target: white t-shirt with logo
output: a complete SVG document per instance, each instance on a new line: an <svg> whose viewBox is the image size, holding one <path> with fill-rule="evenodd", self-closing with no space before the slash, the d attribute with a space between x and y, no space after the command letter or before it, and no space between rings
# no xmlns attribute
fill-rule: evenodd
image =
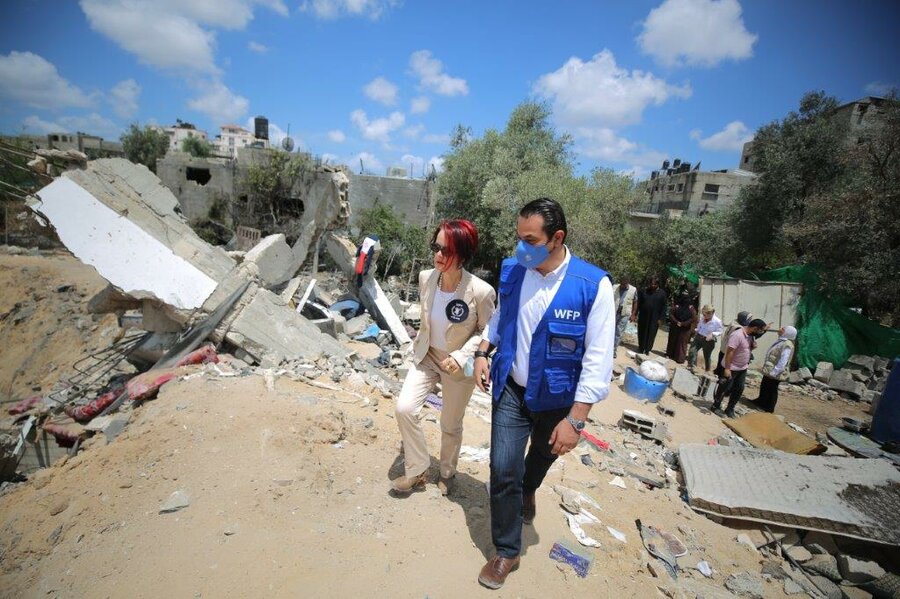
<svg viewBox="0 0 900 599"><path fill-rule="evenodd" d="M438 287L434 296L430 317L430 345L435 348L447 352L446 331L450 323L447 317L447 306L453 299L455 292L447 292L443 291Z"/></svg>

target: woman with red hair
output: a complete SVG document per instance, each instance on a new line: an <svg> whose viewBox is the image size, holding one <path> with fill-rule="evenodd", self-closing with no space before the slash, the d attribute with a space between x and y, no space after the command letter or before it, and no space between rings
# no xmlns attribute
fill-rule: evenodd
<svg viewBox="0 0 900 599"><path fill-rule="evenodd" d="M465 368L480 343L482 332L494 311L496 294L489 284L465 270L464 266L477 253L478 233L474 224L466 220L449 220L441 223L433 234L430 247L433 254L434 269L422 271L419 276L421 310L421 325L413 345L413 364L405 380L397 402L395 414L403 441L405 474L392 482L393 492L403 495L424 487L430 459L420 421L420 412L427 396L439 381L442 388L440 474L437 485L443 495L449 494L456 471L462 441L463 421L466 407L475 387L475 379Z"/></svg>

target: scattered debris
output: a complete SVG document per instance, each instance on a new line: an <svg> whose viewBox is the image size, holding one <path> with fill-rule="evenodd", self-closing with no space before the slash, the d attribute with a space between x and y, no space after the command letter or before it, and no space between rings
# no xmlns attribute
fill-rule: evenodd
<svg viewBox="0 0 900 599"><path fill-rule="evenodd" d="M760 448L771 448L790 453L804 455L817 455L825 452L827 448L815 440L794 430L774 414L762 412L755 412L736 419L725 420L724 424L753 446Z"/></svg>
<svg viewBox="0 0 900 599"><path fill-rule="evenodd" d="M189 495L184 490L180 489L173 492L167 500L160 506L159 513L162 514L176 512L189 506L191 502Z"/></svg>
<svg viewBox="0 0 900 599"><path fill-rule="evenodd" d="M580 577L586 578L593 562L593 556L587 552L580 550L564 541L557 541L552 547L549 556L553 560L570 565Z"/></svg>

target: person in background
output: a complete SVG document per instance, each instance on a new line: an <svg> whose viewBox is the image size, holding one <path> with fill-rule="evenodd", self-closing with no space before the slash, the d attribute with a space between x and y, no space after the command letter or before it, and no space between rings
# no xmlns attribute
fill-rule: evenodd
<svg viewBox="0 0 900 599"><path fill-rule="evenodd" d="M616 315L616 324L613 357L615 357L617 348L619 345L624 332L629 322L634 322L637 318L637 306L636 301L637 290L630 282L629 276L625 275L620 280L619 284L614 290L614 296Z"/></svg>
<svg viewBox="0 0 900 599"><path fill-rule="evenodd" d="M751 360L751 351L755 336L766 330L767 326L762 319L754 319L746 326L738 328L732 332L727 343L725 355L722 362L723 369L723 376L716 390L712 407L714 413L721 414L721 404L726 392L729 396L729 401L725 410L725 416L731 418L735 417L734 409L741 397L744 390L747 370Z"/></svg>
<svg viewBox="0 0 900 599"><path fill-rule="evenodd" d="M765 362L762 369L763 378L760 384L758 397L755 401L760 409L769 413L773 413L778 400L779 383L788 379L791 359L794 354L797 331L795 327L787 326L780 329L778 338L769 349L766 354Z"/></svg>
<svg viewBox="0 0 900 599"><path fill-rule="evenodd" d="M405 379L397 402L395 414L403 442L405 475L393 481L392 488L395 494L404 495L424 486L430 459L419 417L425 399L438 381L442 387L440 474L437 485L443 496L451 492L461 446L465 409L476 385L472 373L466 374L464 368L481 341L481 333L494 311L496 294L490 285L467 271L462 267L477 253L478 233L474 224L466 220L449 220L440 224L432 236L431 246L435 268L419 273L419 286L422 311L421 327L413 343L413 363Z"/></svg>
<svg viewBox="0 0 900 599"><path fill-rule="evenodd" d="M716 362L716 366L713 373L718 377L722 378L724 369L722 363L725 353L728 341L730 336L737 328L745 326L753 319L753 315L748 311L740 311L734 322L728 325L723 334L719 353Z"/></svg>
<svg viewBox="0 0 900 599"><path fill-rule="evenodd" d="M687 353L687 346L696 316L696 310L692 304L691 297L687 291L682 291L673 304L669 317L670 327L667 343L666 356L679 364L684 363Z"/></svg>
<svg viewBox="0 0 900 599"><path fill-rule="evenodd" d="M648 355L653 348L659 325L665 314L667 297L665 291L660 288L658 277L652 276L647 287L638 291L637 296L637 307L636 312L637 316L639 353Z"/></svg>
<svg viewBox="0 0 900 599"><path fill-rule="evenodd" d="M715 311L713 307L705 304L701 310L701 317L697 323L688 354L687 360L689 368L693 371L699 350L703 351L705 371L708 372L712 369L712 352L716 343L716 335L723 333L723 324L719 318L715 315Z"/></svg>

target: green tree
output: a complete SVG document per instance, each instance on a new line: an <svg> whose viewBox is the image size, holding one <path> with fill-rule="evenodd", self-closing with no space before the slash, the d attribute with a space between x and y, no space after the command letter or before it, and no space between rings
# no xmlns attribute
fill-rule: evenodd
<svg viewBox="0 0 900 599"><path fill-rule="evenodd" d="M151 171L155 172L157 160L165 155L169 146L169 139L166 133L162 131L147 125L142 129L136 124L131 124L128 131L120 137L125 155L130 161L147 166Z"/></svg>
<svg viewBox="0 0 900 599"><path fill-rule="evenodd" d="M311 162L306 154L292 154L279 149L256 153L258 158L247 170L237 186L246 200L241 210L243 217L239 216L234 222L242 222L252 215L255 221L261 221L265 227L277 228L292 219L298 219L304 212L303 200L293 196L295 187L304 175L311 172ZM284 231L291 240L300 232Z"/></svg>
<svg viewBox="0 0 900 599"><path fill-rule="evenodd" d="M208 157L212 154L213 148L211 144L199 137L186 137L181 144L181 150L189 154L194 157Z"/></svg>

